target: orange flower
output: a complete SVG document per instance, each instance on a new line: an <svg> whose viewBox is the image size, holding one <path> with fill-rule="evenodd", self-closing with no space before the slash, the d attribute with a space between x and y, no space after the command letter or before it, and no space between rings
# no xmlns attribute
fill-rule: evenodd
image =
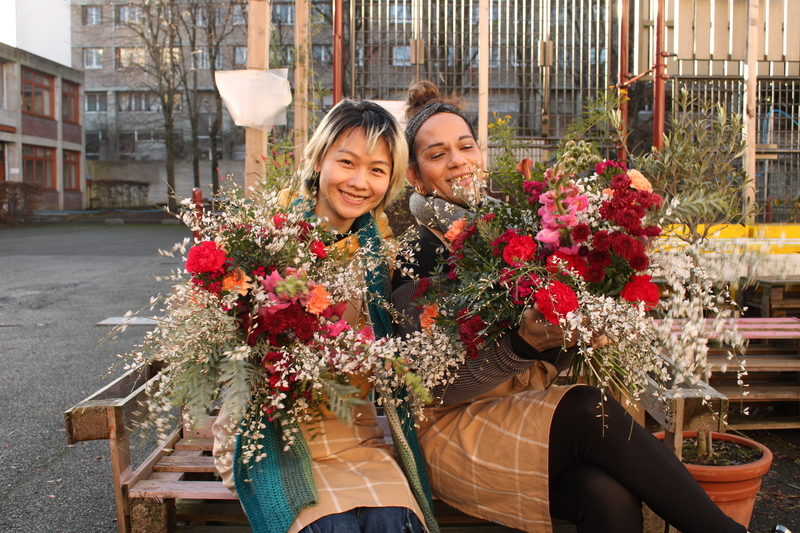
<svg viewBox="0 0 800 533"><path fill-rule="evenodd" d="M306 310L310 313L316 315L321 314L324 310L330 306L330 295L324 287L320 285L316 285L309 293L309 299L306 305Z"/></svg>
<svg viewBox="0 0 800 533"><path fill-rule="evenodd" d="M453 242L463 230L467 223L466 219L460 219L453 222L444 236L449 242Z"/></svg>
<svg viewBox="0 0 800 533"><path fill-rule="evenodd" d="M430 329L435 323L436 318L438 315L438 304L432 304L424 306L423 311L420 317L420 323L423 330L426 331Z"/></svg>
<svg viewBox="0 0 800 533"><path fill-rule="evenodd" d="M635 169L630 169L626 171L628 176L631 180L631 187L638 190L646 191L652 193L653 191L653 187L649 181L642 173Z"/></svg>
<svg viewBox="0 0 800 533"><path fill-rule="evenodd" d="M248 290L253 286L250 282L253 280L240 269L236 269L230 272L222 279L222 290L233 292L235 289L242 296L246 295Z"/></svg>

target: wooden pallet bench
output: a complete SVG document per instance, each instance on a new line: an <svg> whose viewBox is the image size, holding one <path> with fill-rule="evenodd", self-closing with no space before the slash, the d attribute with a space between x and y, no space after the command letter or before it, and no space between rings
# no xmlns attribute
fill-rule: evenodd
<svg viewBox="0 0 800 533"><path fill-rule="evenodd" d="M741 286L737 299L740 306L759 310L762 317L776 317L797 316L800 312L800 277L792 276L790 277L762 277L752 280L742 279Z"/></svg>
<svg viewBox="0 0 800 533"><path fill-rule="evenodd" d="M210 433L213 417L201 428L180 427L175 430L163 444L155 446L151 453L136 467L131 462L130 425L142 419L145 394L145 383L157 373L158 368L148 368L141 371L129 371L64 414L69 444L90 440L105 439L109 441L118 528L119 533L250 533L251 529L236 496L224 487L216 471L212 455L213 439ZM447 533L511 533L518 531L466 515L436 500L433 508L443 531ZM576 527L565 522L556 522L553 529L557 533L573 533Z"/></svg>
<svg viewBox="0 0 800 533"><path fill-rule="evenodd" d="M712 372L709 384L728 398L731 411L728 421L730 427L738 430L753 429L800 428L800 335L800 317L747 317L732 319L738 330L748 342L744 352L747 374L744 378L745 388L736 383L736 361L729 361L726 356L728 349L724 346L709 346L709 360ZM745 415L741 413L743 407L750 407L751 415ZM675 330L679 332L680 324L675 324ZM721 371L727 365L726 372Z"/></svg>

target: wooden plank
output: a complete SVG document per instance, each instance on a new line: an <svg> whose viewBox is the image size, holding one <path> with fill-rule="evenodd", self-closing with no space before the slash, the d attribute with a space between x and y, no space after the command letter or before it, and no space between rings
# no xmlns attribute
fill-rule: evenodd
<svg viewBox="0 0 800 533"><path fill-rule="evenodd" d="M746 358L746 362L745 366L748 373L761 372L781 372L800 371L800 358L797 354L791 355L754 355L748 354ZM737 367L737 361L728 361L725 357L717 356L712 356L708 359L713 372L720 372L723 365L727 365L727 374L734 374Z"/></svg>
<svg viewBox="0 0 800 533"><path fill-rule="evenodd" d="M212 451L214 442L213 438L184 438L175 443L174 450L187 450Z"/></svg>
<svg viewBox="0 0 800 533"><path fill-rule="evenodd" d="M144 396L145 392L145 377L151 374L150 368L143 371L134 368L68 410L64 414L67 440L70 445L83 441L107 439L109 434L109 425L106 411L108 407L137 405Z"/></svg>
<svg viewBox="0 0 800 533"><path fill-rule="evenodd" d="M675 45L675 50L678 59L693 59L694 53L694 45L697 37L694 25L694 0L678 0L675 7L674 25ZM665 42L670 42L666 39Z"/></svg>
<svg viewBox="0 0 800 533"><path fill-rule="evenodd" d="M171 453L173 444L180 438L180 428L176 428L169 436L166 441L157 447L133 472L129 478L123 480L123 490L127 490L136 483L151 476L155 465L163 457Z"/></svg>
<svg viewBox="0 0 800 533"><path fill-rule="evenodd" d="M732 402L738 402L743 399L746 402L792 401L800 401L800 382L769 382L771 383L759 384L749 383L747 387L743 388L736 384L715 384L714 387L717 391L723 394ZM743 397L741 392L748 391L747 395Z"/></svg>
<svg viewBox="0 0 800 533"><path fill-rule="evenodd" d="M729 48L731 60L742 61L746 60L746 40L745 36L748 28L748 0L733 0L731 7L731 13L729 29Z"/></svg>
<svg viewBox="0 0 800 533"><path fill-rule="evenodd" d="M200 472L213 473L217 472L213 457L207 456L189 456L175 454L162 457L154 467L154 471L161 472L191 472L195 473Z"/></svg>
<svg viewBox="0 0 800 533"><path fill-rule="evenodd" d="M784 0L773 0L768 3L767 10L767 17L766 21L767 29L766 54L768 60L775 61L782 61L784 58L784 28L786 20L784 16Z"/></svg>
<svg viewBox="0 0 800 533"><path fill-rule="evenodd" d="M173 482L147 479L138 482L130 488L129 495L131 499L151 498L156 499L170 499L174 498L193 499L237 500L237 496L224 486L221 481L181 481Z"/></svg>
<svg viewBox="0 0 800 533"><path fill-rule="evenodd" d="M695 31L695 42L694 47L695 59L702 60L711 59L711 41L712 37L711 2L699 2L695 4L695 17L694 21ZM698 75L709 74L705 72Z"/></svg>
<svg viewBox="0 0 800 533"><path fill-rule="evenodd" d="M800 417L796 416L776 417L738 416L736 417L729 417L729 427L733 429L740 430L773 429L791 429L800 428Z"/></svg>
<svg viewBox="0 0 800 533"><path fill-rule="evenodd" d="M711 56L717 60L726 60L729 56L729 15L728 0L719 0L714 4L713 35L713 48ZM716 62L714 75L722 75L722 68L723 64L720 62ZM715 70L719 68L718 72Z"/></svg>

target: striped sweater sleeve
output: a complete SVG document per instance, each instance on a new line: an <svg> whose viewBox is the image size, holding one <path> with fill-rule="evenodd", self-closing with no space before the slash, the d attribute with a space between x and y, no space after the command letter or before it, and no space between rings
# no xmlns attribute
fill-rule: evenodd
<svg viewBox="0 0 800 533"><path fill-rule="evenodd" d="M477 359L469 359L458 368L456 381L446 386L437 386L433 392L435 402L446 406L469 401L480 395L493 389L536 364L537 360L546 360L561 352L558 348L540 353L526 344L528 348L524 357L514 351L512 347L512 335L510 332L500 337L499 340L481 349ZM395 307L404 317L396 323L396 332L402 336L420 330L419 321L421 310L416 308L410 303L417 287L417 281L410 281L394 291L392 299ZM525 342L518 338L514 343ZM538 353L541 357L531 357Z"/></svg>

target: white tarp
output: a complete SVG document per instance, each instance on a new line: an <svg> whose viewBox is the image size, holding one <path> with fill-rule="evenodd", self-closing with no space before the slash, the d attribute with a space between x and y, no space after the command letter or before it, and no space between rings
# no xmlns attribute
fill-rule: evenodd
<svg viewBox="0 0 800 533"><path fill-rule="evenodd" d="M215 77L220 94L226 106L236 125L267 130L273 126L286 124L286 109L292 100L290 84L288 80L288 68L270 70L260 69L254 69L223 71L217 71Z"/></svg>

